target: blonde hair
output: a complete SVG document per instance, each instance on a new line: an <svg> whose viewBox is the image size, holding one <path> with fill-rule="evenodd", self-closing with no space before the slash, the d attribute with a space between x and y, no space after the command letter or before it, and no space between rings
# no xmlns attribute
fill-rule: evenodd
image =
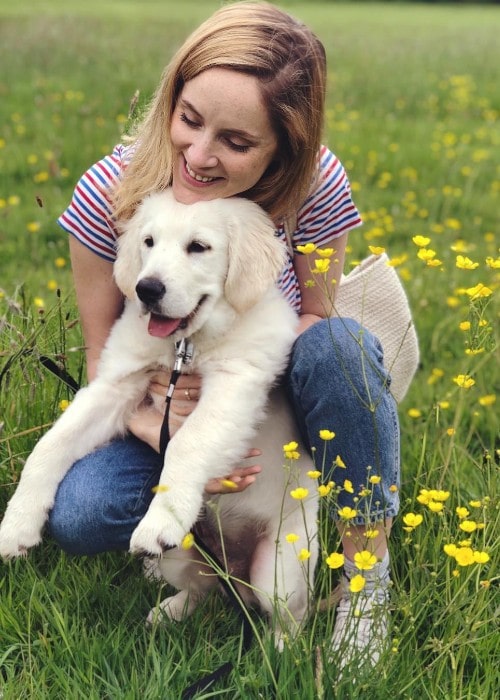
<svg viewBox="0 0 500 700"><path fill-rule="evenodd" d="M277 155L256 185L242 194L262 206L275 222L293 218L311 189L318 168L318 155L323 127L326 75L326 60L323 45L306 26L280 9L268 3L238 2L221 8L191 34L167 66L145 117L133 136L137 146L131 161L113 192L113 208L116 221L129 218L145 195L167 188L172 182L173 159L170 132L173 111L184 84L204 71L214 67L230 69L257 77L272 127L278 139Z"/></svg>

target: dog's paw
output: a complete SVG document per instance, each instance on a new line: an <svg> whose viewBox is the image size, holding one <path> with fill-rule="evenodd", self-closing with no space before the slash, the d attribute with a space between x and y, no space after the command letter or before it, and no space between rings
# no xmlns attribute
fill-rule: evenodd
<svg viewBox="0 0 500 700"><path fill-rule="evenodd" d="M5 560L13 559L21 557L26 557L29 549L39 544L42 538L40 531L32 530L25 528L20 529L14 528L7 524L3 524L0 528L0 557Z"/></svg>
<svg viewBox="0 0 500 700"><path fill-rule="evenodd" d="M162 510L159 512L150 509L133 532L130 543L130 552L137 555L153 555L158 556L169 549L180 545L186 533L186 529L167 511Z"/></svg>
<svg viewBox="0 0 500 700"><path fill-rule="evenodd" d="M186 589L172 596L166 598L156 607L151 610L148 615L146 621L146 626L152 626L170 621L181 621L185 619L193 613L197 606L200 598L193 593L189 593Z"/></svg>

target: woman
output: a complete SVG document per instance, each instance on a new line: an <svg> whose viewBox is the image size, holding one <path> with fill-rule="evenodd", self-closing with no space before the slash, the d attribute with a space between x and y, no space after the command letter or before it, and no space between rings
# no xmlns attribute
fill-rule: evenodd
<svg viewBox="0 0 500 700"><path fill-rule="evenodd" d="M358 490L370 483L369 511L351 520L348 529L339 522L345 557L342 593L332 643L332 658L341 666L354 660L376 663L387 634L388 562L387 539L398 508L399 438L396 405L390 393L379 342L353 320L325 319L330 303L322 291L307 284L310 274L307 258L296 250L298 245L311 242L337 251L327 279L332 290L342 271L348 232L362 223L351 198L346 173L337 158L321 144L325 98L326 66L324 48L309 29L273 5L243 2L223 7L188 38L166 69L150 108L132 141L92 167L79 181L71 204L58 221L70 234L70 248L76 290L87 351L88 379L92 379L110 328L122 310L122 299L111 274L120 220L128 219L146 194L170 186L181 203L240 195L259 203L275 221L277 234L291 246L288 260L278 285L301 319L286 378L292 404L306 444L319 455L326 449L326 470L341 456L345 476L354 486L354 494L342 490L339 505L353 507ZM161 415L143 406L129 424L130 435L77 462L61 484L50 519L51 533L64 549L73 553L93 553L113 549L127 550L132 531L147 510L162 465L158 452ZM170 433L174 433L193 408L202 388L198 377L180 377L172 401ZM348 580L359 571L354 563L356 553L369 548L379 559L374 569L364 573L368 583L353 605ZM231 474L239 490L250 487L260 468L254 465ZM159 372L150 390L165 395L169 377ZM336 432L335 440L323 442L318 434L323 428ZM209 492L223 492L224 486L217 481L206 486Z"/></svg>

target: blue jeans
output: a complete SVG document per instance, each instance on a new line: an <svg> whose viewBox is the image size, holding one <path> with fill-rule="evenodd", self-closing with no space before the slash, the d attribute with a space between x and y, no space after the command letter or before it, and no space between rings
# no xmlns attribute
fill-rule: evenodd
<svg viewBox="0 0 500 700"><path fill-rule="evenodd" d="M399 504L399 431L396 404L389 390L390 379L383 366L382 350L376 338L351 319L331 319L314 324L297 339L292 350L285 382L302 437L326 480L331 479L341 486L346 478L352 482L354 493L343 490L339 493L338 506L352 506L358 511L357 523L376 522L397 515ZM64 550L73 554L95 554L103 551L128 549L131 534L146 512L153 497L152 488L158 483L162 465L161 457L148 446L131 435L98 449L73 465L61 483L49 519L50 533ZM366 486L370 476L381 477L378 484L369 484L370 494L359 499L359 490ZM319 430L332 430L336 437L328 442L319 438ZM333 466L339 455L346 468Z"/></svg>

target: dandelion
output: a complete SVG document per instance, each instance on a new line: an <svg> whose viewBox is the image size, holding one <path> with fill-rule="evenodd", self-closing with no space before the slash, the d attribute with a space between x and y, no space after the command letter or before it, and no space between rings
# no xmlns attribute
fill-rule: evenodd
<svg viewBox="0 0 500 700"><path fill-rule="evenodd" d="M467 390L471 388L475 384L475 380L469 375L465 374L460 374L453 378L453 382L459 387Z"/></svg>
<svg viewBox="0 0 500 700"><path fill-rule="evenodd" d="M423 516L420 514L415 514L411 512L403 516L403 521L406 527L404 527L405 531L411 532L423 522Z"/></svg>
<svg viewBox="0 0 500 700"><path fill-rule="evenodd" d="M456 267L460 269L468 270L472 270L476 269L479 265L479 263L473 261L466 256L460 255L456 255Z"/></svg>
<svg viewBox="0 0 500 700"><path fill-rule="evenodd" d="M468 520L464 520L459 524L459 528L465 532L470 533L474 532L477 528L477 523L473 521Z"/></svg>
<svg viewBox="0 0 500 700"><path fill-rule="evenodd" d="M290 492L291 497L296 500L301 500L305 499L308 495L309 494L309 490L307 488L299 487Z"/></svg>
<svg viewBox="0 0 500 700"><path fill-rule="evenodd" d="M325 441L329 441L335 438L335 433L332 431L324 429L323 429L319 431L319 438Z"/></svg>
<svg viewBox="0 0 500 700"><path fill-rule="evenodd" d="M331 554L326 558L326 563L330 569L334 569L341 568L344 564L345 558L343 554L335 552Z"/></svg>
<svg viewBox="0 0 500 700"><path fill-rule="evenodd" d="M356 516L357 515L357 511L349 506L346 506L338 510L338 515L344 520L350 520Z"/></svg>
<svg viewBox="0 0 500 700"><path fill-rule="evenodd" d="M301 561L305 561L309 559L311 555L310 551L304 548L302 548L297 556L300 562Z"/></svg>
<svg viewBox="0 0 500 700"><path fill-rule="evenodd" d="M194 544L194 535L191 533L187 533L183 539L181 543L181 548L185 550L188 550L192 548Z"/></svg>
<svg viewBox="0 0 500 700"><path fill-rule="evenodd" d="M298 541L299 540L299 536L297 534L293 533L290 533L286 535L285 538L288 543L292 544Z"/></svg>
<svg viewBox="0 0 500 700"><path fill-rule="evenodd" d="M354 561L358 569L363 570L371 570L377 562L377 557L371 552L367 550L363 550L363 551L355 553L354 557Z"/></svg>
<svg viewBox="0 0 500 700"><path fill-rule="evenodd" d="M358 593L364 589L366 583L366 579L360 574L357 574L351 578L349 584L349 588L350 592L354 593Z"/></svg>
<svg viewBox="0 0 500 700"><path fill-rule="evenodd" d="M70 401L64 399L59 402L59 409L63 412L67 409L70 404Z"/></svg>

